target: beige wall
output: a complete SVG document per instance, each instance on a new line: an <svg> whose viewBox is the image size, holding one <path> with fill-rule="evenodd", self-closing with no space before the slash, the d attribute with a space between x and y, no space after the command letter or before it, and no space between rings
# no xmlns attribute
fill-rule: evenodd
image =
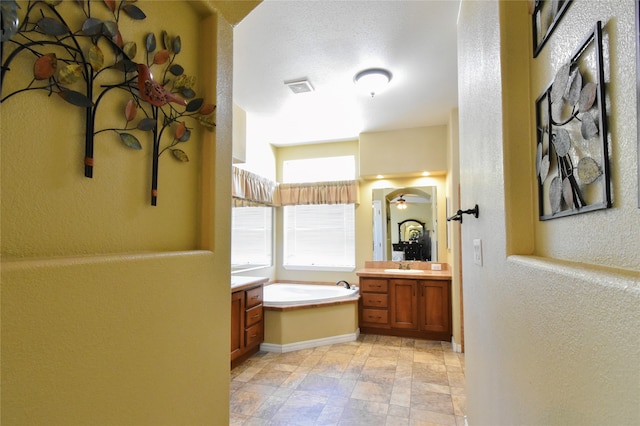
<svg viewBox="0 0 640 426"><path fill-rule="evenodd" d="M234 103L232 111L233 115L233 163L246 163L246 129L247 131L246 113L244 110Z"/></svg>
<svg viewBox="0 0 640 426"><path fill-rule="evenodd" d="M418 175L423 172L442 173L447 170L447 125L442 125L386 131L361 133L359 139L359 154L360 176L364 178L373 178L377 175L396 176Z"/></svg>
<svg viewBox="0 0 640 426"><path fill-rule="evenodd" d="M461 275L460 234L461 224L456 221L447 222L443 223L447 228L445 234L449 241L445 241L444 245L447 249L447 258L440 261L445 261L449 264L452 276L452 319L453 341L456 351L464 352L464 343L463 320L464 312L463 305L462 288L464 281ZM447 158L446 194L450 211L445 211L445 217L450 217L461 208L459 204L459 192L460 172L459 167L458 108L450 112L448 131ZM465 206L465 210L472 206Z"/></svg>
<svg viewBox="0 0 640 426"><path fill-rule="evenodd" d="M93 180L82 176L83 132L81 111L43 93L24 93L2 104L2 207L2 424L61 424L228 424L229 348L230 313L229 304L232 26L212 13L211 4L177 1L137 3L148 16L143 23L122 19L121 31L125 39L142 40L148 30L159 34L162 29L181 36L183 49L178 58L188 73L218 77L198 80L198 91L217 104L217 133L195 132L184 148L192 161L184 165L163 154L160 160L158 207L149 206L151 152L147 143L142 151L131 151L105 133L96 138L96 166ZM98 126L122 122L122 107L115 104L100 111ZM4 90L21 83L8 76ZM30 64L24 64L24 74L31 74ZM20 69L16 63L10 74L17 75ZM60 7L78 8L74 1Z"/></svg>
<svg viewBox="0 0 640 426"><path fill-rule="evenodd" d="M345 304L305 309L279 311L265 310L265 343L276 345L285 345L294 343L333 337L354 334L358 329L358 313L357 302ZM311 323L315 326L310 327Z"/></svg>
<svg viewBox="0 0 640 426"><path fill-rule="evenodd" d="M639 424L640 414L637 396L640 392L640 310L640 267L637 235L640 224L640 211L637 207L637 151L635 83L634 1L574 1L538 59L531 59L530 17L526 2L463 1L459 21L459 85L460 159L462 207L479 203L480 218L464 222L461 229L465 311L464 315L468 421L469 425L554 424ZM614 176L614 209L538 223L534 170L534 102L544 85L600 18L607 24L610 58L608 92L611 100L612 168ZM472 264L472 239L482 239L484 266Z"/></svg>
<svg viewBox="0 0 640 426"><path fill-rule="evenodd" d="M274 268L266 268L241 274L246 275L266 276L272 279L329 282L345 279L351 282L358 282L356 270L364 267L364 262L372 259L373 224L372 211L372 192L374 188L434 186L437 188L438 218L437 230L438 240L438 260L445 262L452 258L447 247L446 212L447 188L445 175L425 177L410 177L369 180L360 179L360 205L356 207L356 267L354 271L348 272L307 271L289 270L283 268L278 260L282 258L282 217L280 209L276 209L276 243L276 264ZM277 162L277 178L280 179L282 161L291 159L346 155L354 155L358 159L358 141L300 145L275 148ZM454 339L459 345L462 339L460 303L459 296L459 281L456 277L453 284L458 286L453 292L453 311ZM445 152L438 154L438 158L447 156L446 143L440 147ZM387 137L393 140L393 132L385 132ZM454 131L450 138L455 141L458 135ZM457 116L454 112L452 119L456 122ZM247 156L252 156L251 150L248 150ZM247 169L252 169L251 165L247 164ZM445 126L445 138L447 133Z"/></svg>

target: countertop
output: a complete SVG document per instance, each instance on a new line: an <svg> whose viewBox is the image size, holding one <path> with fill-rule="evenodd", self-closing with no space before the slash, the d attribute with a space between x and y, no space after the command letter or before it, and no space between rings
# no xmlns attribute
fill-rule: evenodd
<svg viewBox="0 0 640 426"><path fill-rule="evenodd" d="M268 277L259 277L245 276L231 275L231 291L237 291L252 287L253 286L261 284L264 284L268 282Z"/></svg>
<svg viewBox="0 0 640 426"><path fill-rule="evenodd" d="M385 268L365 268L357 271L356 275L360 277L398 278L407 279L422 279L445 280L451 280L451 271L447 269L439 271L429 270L419 270L420 272L407 273L405 272L385 272Z"/></svg>

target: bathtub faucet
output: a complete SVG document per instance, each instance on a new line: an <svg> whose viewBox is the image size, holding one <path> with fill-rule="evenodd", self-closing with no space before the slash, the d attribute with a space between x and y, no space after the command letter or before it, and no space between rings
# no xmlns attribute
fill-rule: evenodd
<svg viewBox="0 0 640 426"><path fill-rule="evenodd" d="M343 283L345 288L348 289L350 289L351 288L349 283L348 282L344 280L339 280L341 281L336 282L336 285L341 285L339 284Z"/></svg>

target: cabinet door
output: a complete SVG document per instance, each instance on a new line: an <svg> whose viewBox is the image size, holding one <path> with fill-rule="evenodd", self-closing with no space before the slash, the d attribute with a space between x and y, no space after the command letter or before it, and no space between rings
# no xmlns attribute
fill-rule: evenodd
<svg viewBox="0 0 640 426"><path fill-rule="evenodd" d="M244 298L244 291L233 292L231 299L231 360L242 354L245 327L244 322L245 315Z"/></svg>
<svg viewBox="0 0 640 426"><path fill-rule="evenodd" d="M451 328L450 299L450 281L420 281L420 329L425 331L440 332L450 332Z"/></svg>
<svg viewBox="0 0 640 426"><path fill-rule="evenodd" d="M390 322L392 328L414 330L418 330L418 313L417 280L394 279L390 281L390 313L391 317Z"/></svg>

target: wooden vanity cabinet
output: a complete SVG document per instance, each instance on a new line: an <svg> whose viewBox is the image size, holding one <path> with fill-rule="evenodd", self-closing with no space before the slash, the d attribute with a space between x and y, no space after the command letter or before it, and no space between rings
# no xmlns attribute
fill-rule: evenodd
<svg viewBox="0 0 640 426"><path fill-rule="evenodd" d="M420 319L419 328L425 332L438 333L449 336L448 341L450 338L452 328L451 323L451 306L450 285L450 281L419 280L420 292Z"/></svg>
<svg viewBox="0 0 640 426"><path fill-rule="evenodd" d="M367 326L377 328L389 328L388 291L388 280L375 278L361 278L359 283L360 287L361 298L359 304L359 319L360 327Z"/></svg>
<svg viewBox="0 0 640 426"><path fill-rule="evenodd" d="M451 315L450 280L438 280L360 277L361 300L359 305L360 317L360 329L362 333L390 335L449 341L451 337Z"/></svg>
<svg viewBox="0 0 640 426"><path fill-rule="evenodd" d="M232 292L231 303L231 350L230 354L231 364L231 368L233 368L257 352L264 338L263 295L263 286L261 284L254 287L247 288Z"/></svg>
<svg viewBox="0 0 640 426"><path fill-rule="evenodd" d="M391 327L397 329L418 330L418 302L417 293L418 283L416 280L402 279L389 279L390 289L389 294L391 302L390 312L391 316Z"/></svg>

